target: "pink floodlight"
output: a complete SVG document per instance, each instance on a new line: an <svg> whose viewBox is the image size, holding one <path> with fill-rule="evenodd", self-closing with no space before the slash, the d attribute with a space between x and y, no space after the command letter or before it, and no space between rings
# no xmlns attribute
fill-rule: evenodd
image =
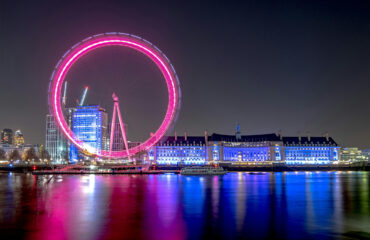
<svg viewBox="0 0 370 240"><path fill-rule="evenodd" d="M136 36L122 33L107 33L105 34L100 34L90 37L75 45L63 56L56 66L51 78L51 83L49 91L49 101L50 109L62 131L69 141L76 145L79 149L93 155L106 158L125 158L149 149L161 139L174 122L176 120L180 104L181 94L178 79L176 73L168 59L160 50L149 42ZM69 70L77 60L87 53L93 50L105 46L122 46L134 49L142 53L153 61L161 71L166 82L168 93L168 104L166 113L164 119L157 131L141 144L127 150L113 152L95 149L77 138L69 127L63 115L61 104L61 91L64 80Z"/></svg>

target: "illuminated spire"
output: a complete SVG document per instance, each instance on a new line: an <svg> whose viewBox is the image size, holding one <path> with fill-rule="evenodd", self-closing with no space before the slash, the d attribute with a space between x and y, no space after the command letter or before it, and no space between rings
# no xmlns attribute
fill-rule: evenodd
<svg viewBox="0 0 370 240"><path fill-rule="evenodd" d="M236 140L241 140L241 137L240 126L238 122L236 126L236 131L235 136L236 134Z"/></svg>

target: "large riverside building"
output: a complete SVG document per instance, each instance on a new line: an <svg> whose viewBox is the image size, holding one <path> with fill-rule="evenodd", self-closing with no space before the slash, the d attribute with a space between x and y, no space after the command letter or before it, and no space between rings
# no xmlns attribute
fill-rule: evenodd
<svg viewBox="0 0 370 240"><path fill-rule="evenodd" d="M108 123L107 114L105 110L99 106L95 105L90 106L79 106L73 114L73 121L72 128L76 138L84 142L96 153L98 153L107 146L106 142L108 141L108 132L107 125ZM70 161L75 161L79 160L78 150L75 146L71 146Z"/></svg>
<svg viewBox="0 0 370 240"><path fill-rule="evenodd" d="M149 151L149 160L159 164L163 164L176 165L180 164L187 165L200 164L205 164L209 162L231 162L248 163L279 162L289 164L326 164L339 160L339 146L332 138L327 136L323 137L285 137L275 134L249 135L241 135L238 130L235 135L226 135L216 134L201 136L175 136L169 137L163 140Z"/></svg>

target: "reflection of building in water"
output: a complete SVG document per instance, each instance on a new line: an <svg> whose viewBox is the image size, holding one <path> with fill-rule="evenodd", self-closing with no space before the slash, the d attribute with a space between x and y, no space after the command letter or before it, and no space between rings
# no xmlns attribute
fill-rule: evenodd
<svg viewBox="0 0 370 240"><path fill-rule="evenodd" d="M369 159L368 157L370 153L370 150L361 150L357 148L342 148L340 154L341 152L341 160L344 161L366 161Z"/></svg>
<svg viewBox="0 0 370 240"><path fill-rule="evenodd" d="M242 231L243 225L245 221L246 211L246 202L247 198L246 183L247 181L244 180L244 173L240 172L238 172L237 190L238 194L234 199L235 203L231 205L233 205L236 225L238 231Z"/></svg>
<svg viewBox="0 0 370 240"><path fill-rule="evenodd" d="M241 135L238 128L235 135L231 135L213 134L209 136L205 132L205 136L174 136L168 137L160 142L150 149L149 154L149 159L159 164L204 164L208 162L282 162L288 164L326 164L340 159L339 152L340 147L330 136L314 137L309 136L305 137L284 137L280 134Z"/></svg>

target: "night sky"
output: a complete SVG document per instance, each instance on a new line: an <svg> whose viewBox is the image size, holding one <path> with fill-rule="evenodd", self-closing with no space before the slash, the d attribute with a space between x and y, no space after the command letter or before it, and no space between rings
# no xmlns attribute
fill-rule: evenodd
<svg viewBox="0 0 370 240"><path fill-rule="evenodd" d="M235 134L235 124L239 121L243 135L276 132L281 129L283 135L297 135L298 131L319 135L327 131L340 145L370 148L370 1L247 1L243 4L236 1L186 1L182 2L138 1L23 1L13 1L1 0L0 5L0 128L22 129L27 143L45 143L45 116L48 111L47 92L50 76L60 57L74 44L91 35L107 32L125 32L141 36L158 46L173 63L180 80L183 97L181 111L175 128L180 135L186 130L189 135L202 135L206 129L211 133ZM89 54L74 65L67 77L70 84L68 99L69 106L81 95L83 86L90 85L87 102L91 104L101 104L111 116L112 106L111 95L114 90L119 96L124 119L128 126L129 139L142 140L160 123L166 102L164 81L153 63L140 54L128 49L117 47L106 47Z"/></svg>

